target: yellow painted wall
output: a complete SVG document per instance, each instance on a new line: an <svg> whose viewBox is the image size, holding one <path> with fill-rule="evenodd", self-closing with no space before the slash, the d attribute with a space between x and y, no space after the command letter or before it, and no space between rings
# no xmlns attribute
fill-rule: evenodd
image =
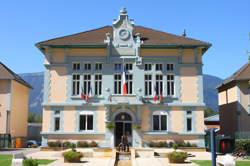
<svg viewBox="0 0 250 166"><path fill-rule="evenodd" d="M107 55L107 51L106 48L96 48L92 49L82 48L73 48L69 49L69 56L105 56Z"/></svg>
<svg viewBox="0 0 250 166"><path fill-rule="evenodd" d="M12 93L11 94L11 132L12 136L19 136L26 137L27 135L27 129L28 111L29 92L29 88L20 83L13 80L12 79L11 89Z"/></svg>
<svg viewBox="0 0 250 166"><path fill-rule="evenodd" d="M181 89L181 99L183 103L194 103L198 101L198 85L197 83L198 79L197 75L197 71L196 67L181 67L180 70Z"/></svg>
<svg viewBox="0 0 250 166"><path fill-rule="evenodd" d="M65 53L64 48L53 48L52 51L51 55L52 54L51 60L52 58L52 62L57 63L63 63L65 60Z"/></svg>
<svg viewBox="0 0 250 166"><path fill-rule="evenodd" d="M194 127L196 128L196 132L202 133L202 131L203 133L205 128L204 119L204 108L202 107L198 107L197 107L195 112L194 110L195 116L195 125Z"/></svg>
<svg viewBox="0 0 250 166"><path fill-rule="evenodd" d="M73 107L64 107L63 116L64 116L63 120L64 124L63 122L63 128L65 132L74 132L76 127L76 116L75 116L76 114L75 107L71 106Z"/></svg>
<svg viewBox="0 0 250 166"><path fill-rule="evenodd" d="M49 97L51 102L64 102L66 101L66 97L67 75L67 68L63 66L57 67L52 67L50 71L50 76L51 74L50 81L50 95Z"/></svg>
<svg viewBox="0 0 250 166"><path fill-rule="evenodd" d="M172 107L171 111L170 112L171 117L170 122L171 128L171 132L183 132L184 125L183 123L185 119L184 118L184 114L185 112L183 111L181 107Z"/></svg>
<svg viewBox="0 0 250 166"><path fill-rule="evenodd" d="M250 86L247 81L241 81L239 84L240 96L240 100L242 107L246 110L248 110L248 105L250 105L250 99L249 88Z"/></svg>
<svg viewBox="0 0 250 166"><path fill-rule="evenodd" d="M43 116L42 131L44 132L48 132L50 129L51 113L51 111L49 107L48 106L44 106L46 107L43 107Z"/></svg>
<svg viewBox="0 0 250 166"><path fill-rule="evenodd" d="M10 109L10 87L11 81L9 80L4 80L0 79L0 134L2 134L6 133L6 127L7 115L6 111Z"/></svg>
<svg viewBox="0 0 250 166"><path fill-rule="evenodd" d="M141 56L178 56L178 50L176 49L141 49Z"/></svg>
<svg viewBox="0 0 250 166"><path fill-rule="evenodd" d="M106 117L105 108L101 106L102 107L98 107L97 111L96 109L97 113L97 125L96 123L97 127L97 131L101 132L105 132L106 131L105 122Z"/></svg>
<svg viewBox="0 0 250 166"><path fill-rule="evenodd" d="M149 131L151 130L150 125L151 124L150 119L152 115L151 114L151 110L150 112L149 107L146 106L142 106L141 113L141 130L144 131Z"/></svg>
<svg viewBox="0 0 250 166"><path fill-rule="evenodd" d="M226 104L227 103L227 99L226 92L227 94L226 90L224 91L222 91L218 93L218 104L221 105Z"/></svg>
<svg viewBox="0 0 250 166"><path fill-rule="evenodd" d="M183 63L194 63L195 62L194 49L183 49L182 62Z"/></svg>
<svg viewBox="0 0 250 166"><path fill-rule="evenodd" d="M227 92L228 99L228 103L231 103L237 101L237 87L235 86L233 87L228 89Z"/></svg>

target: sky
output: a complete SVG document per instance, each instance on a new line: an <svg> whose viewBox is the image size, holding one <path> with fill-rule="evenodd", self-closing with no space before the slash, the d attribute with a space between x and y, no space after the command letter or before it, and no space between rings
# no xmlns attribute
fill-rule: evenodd
<svg viewBox="0 0 250 166"><path fill-rule="evenodd" d="M141 25L155 29L179 35L186 29L187 37L189 37L212 43L212 47L203 55L203 73L213 75L224 79L232 74L243 65L248 62L248 58L247 49L250 53L250 42L249 38L250 26L250 0L241 0L237 1L233 0L205 0L201 1L195 0L115 0L21 0L6 0L1 2L0 9L0 61L4 63L16 73L21 73L40 72L44 70L42 53L35 47L35 43L53 38L72 34L96 28L107 25L112 25L112 20L118 17L120 8L126 7L130 18L135 20L135 25Z"/></svg>

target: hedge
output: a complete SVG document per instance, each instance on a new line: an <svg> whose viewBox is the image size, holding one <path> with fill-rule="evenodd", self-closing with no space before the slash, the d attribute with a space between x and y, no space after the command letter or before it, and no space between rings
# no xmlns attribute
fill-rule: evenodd
<svg viewBox="0 0 250 166"><path fill-rule="evenodd" d="M235 147L234 151L237 152L245 152L249 154L250 154L250 139L236 139L235 142Z"/></svg>

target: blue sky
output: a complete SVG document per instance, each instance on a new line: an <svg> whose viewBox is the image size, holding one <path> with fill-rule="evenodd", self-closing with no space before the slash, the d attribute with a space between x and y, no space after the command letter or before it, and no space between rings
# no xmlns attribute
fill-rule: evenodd
<svg viewBox="0 0 250 166"><path fill-rule="evenodd" d="M152 1L142 0L104 0L25 0L9 0L1 2L0 9L0 60L17 73L39 72L44 70L43 63L43 54L33 45L37 42L49 39L56 37L84 31L106 25L111 25L113 19L118 17L120 7L126 7L130 17L135 20L135 24L145 26L172 33L181 35L184 28L187 32L187 36L212 43L213 45L204 56L203 61L204 65L203 72L206 74L211 74L223 78L227 77L248 61L248 56L245 51L250 50L250 42L248 33L250 32L250 0L244 0L237 1L233 0L209 0L204 1L192 0L156 0Z"/></svg>

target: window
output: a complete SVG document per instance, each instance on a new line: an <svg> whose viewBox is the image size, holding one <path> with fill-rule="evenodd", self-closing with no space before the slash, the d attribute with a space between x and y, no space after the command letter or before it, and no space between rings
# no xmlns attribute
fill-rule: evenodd
<svg viewBox="0 0 250 166"><path fill-rule="evenodd" d="M167 129L167 114L164 112L157 112L153 114L153 130L156 131L166 131Z"/></svg>
<svg viewBox="0 0 250 166"><path fill-rule="evenodd" d="M153 70L152 69L152 64L145 64L144 66L144 70L147 71Z"/></svg>
<svg viewBox="0 0 250 166"><path fill-rule="evenodd" d="M80 70L80 63L73 63L72 66L73 70Z"/></svg>
<svg viewBox="0 0 250 166"><path fill-rule="evenodd" d="M81 116L80 114L79 120L80 118L79 123L79 130L81 131L86 130L84 131L89 130L93 130L93 115L91 114L82 114Z"/></svg>
<svg viewBox="0 0 250 166"><path fill-rule="evenodd" d="M187 118L187 132L188 132L192 131L192 118Z"/></svg>
<svg viewBox="0 0 250 166"><path fill-rule="evenodd" d="M91 75L89 74L85 74L83 77L83 92L84 94L88 94L90 90L91 86Z"/></svg>
<svg viewBox="0 0 250 166"><path fill-rule="evenodd" d="M188 115L191 115L192 113L192 111L186 111L187 116Z"/></svg>
<svg viewBox="0 0 250 166"><path fill-rule="evenodd" d="M78 74L73 74L72 79L72 95L75 96L80 94L80 75Z"/></svg>
<svg viewBox="0 0 250 166"><path fill-rule="evenodd" d="M95 66L95 70L102 70L102 63L96 63Z"/></svg>
<svg viewBox="0 0 250 166"><path fill-rule="evenodd" d="M91 70L91 63L85 63L84 66L84 70Z"/></svg>
<svg viewBox="0 0 250 166"><path fill-rule="evenodd" d="M156 95L160 95L163 94L163 75L156 75L156 88L155 86L156 90Z"/></svg>
<svg viewBox="0 0 250 166"><path fill-rule="evenodd" d="M126 85L127 83L127 94L132 94L133 84L133 75L131 74L126 74L126 78L127 82Z"/></svg>
<svg viewBox="0 0 250 166"><path fill-rule="evenodd" d="M167 95L171 96L174 95L174 75L167 75Z"/></svg>
<svg viewBox="0 0 250 166"><path fill-rule="evenodd" d="M133 64L131 63L126 63L125 65L125 69L126 71L134 69L133 68Z"/></svg>
<svg viewBox="0 0 250 166"><path fill-rule="evenodd" d="M118 63L114 64L114 70L119 71L123 70L122 69L122 64L121 63Z"/></svg>
<svg viewBox="0 0 250 166"><path fill-rule="evenodd" d="M120 74L115 74L114 77L114 94L121 94L121 79L122 75Z"/></svg>
<svg viewBox="0 0 250 166"><path fill-rule="evenodd" d="M101 95L102 93L102 75L100 74L96 74L95 77L95 95Z"/></svg>
<svg viewBox="0 0 250 166"><path fill-rule="evenodd" d="M152 94L152 75L146 75L144 76L145 82L145 96L153 95Z"/></svg>
<svg viewBox="0 0 250 166"><path fill-rule="evenodd" d="M174 69L174 65L172 64L167 64L167 71L173 71Z"/></svg>
<svg viewBox="0 0 250 166"><path fill-rule="evenodd" d="M156 64L155 66L155 70L158 71L162 71L163 67L163 64Z"/></svg>
<svg viewBox="0 0 250 166"><path fill-rule="evenodd" d="M55 126L54 130L56 131L60 130L60 117L55 117L55 123L54 128Z"/></svg>

